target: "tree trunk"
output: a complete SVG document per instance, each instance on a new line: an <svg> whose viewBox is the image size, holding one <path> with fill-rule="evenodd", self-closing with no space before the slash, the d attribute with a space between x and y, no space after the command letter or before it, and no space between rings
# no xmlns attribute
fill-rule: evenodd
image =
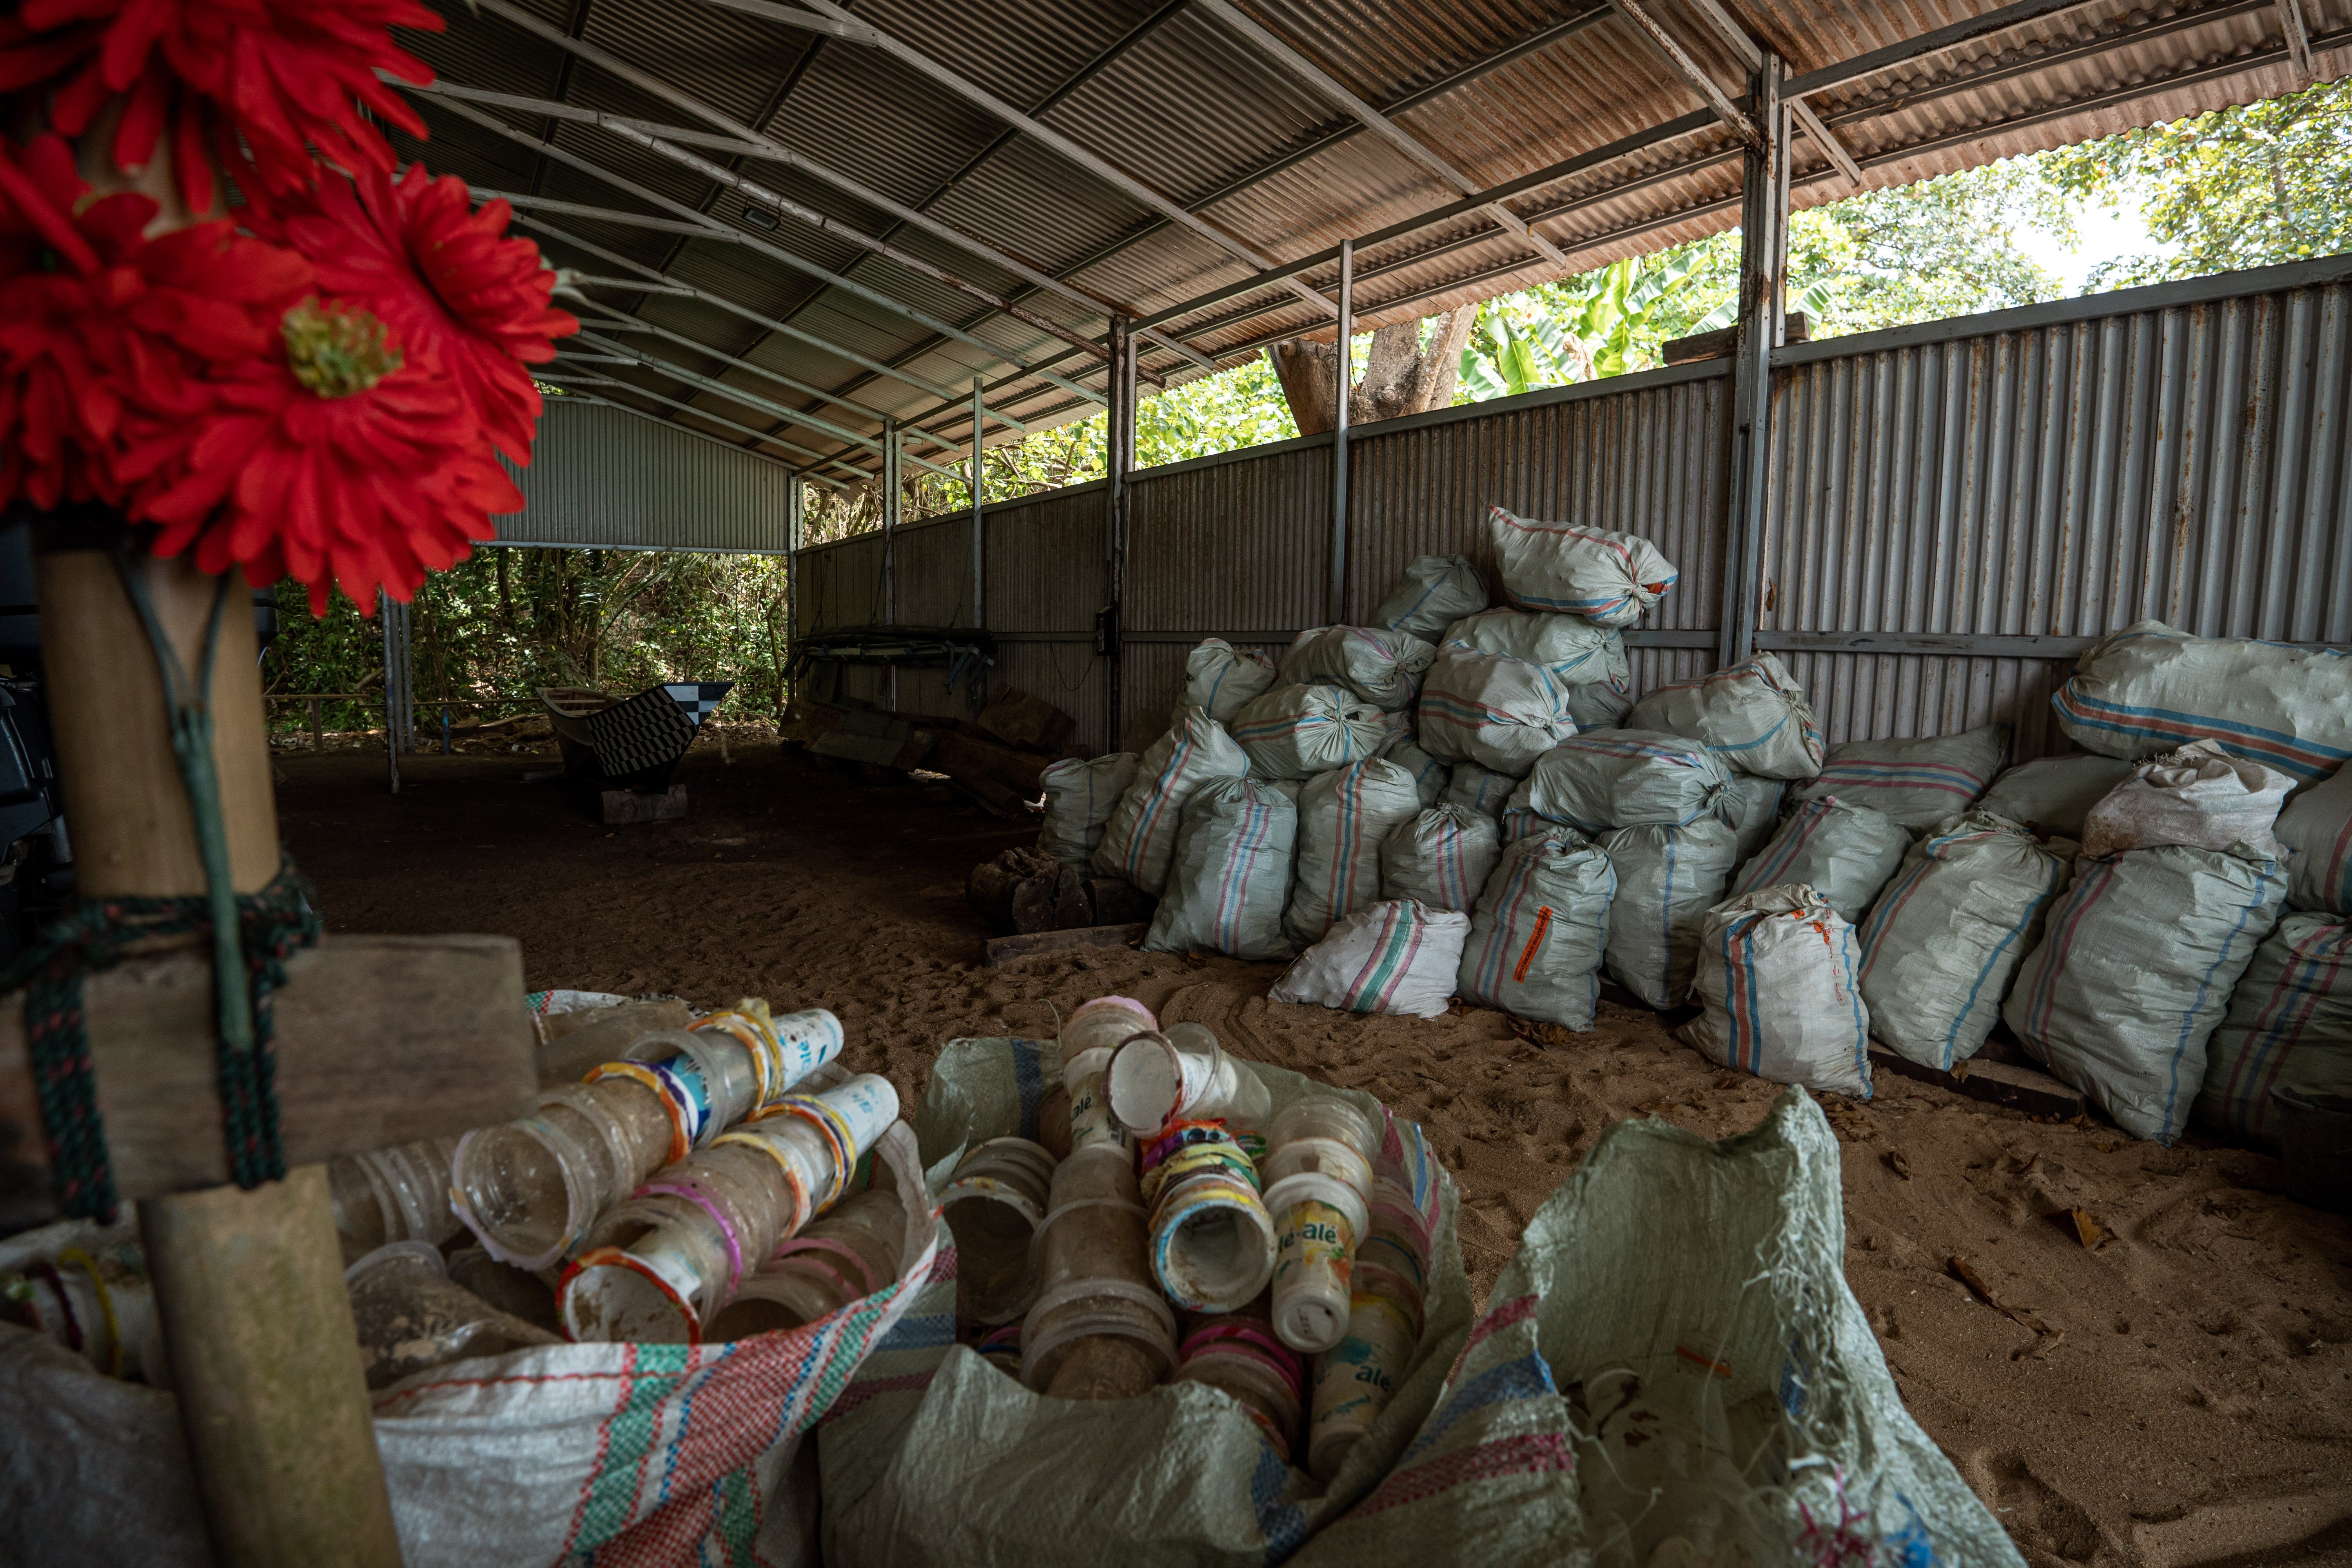
<svg viewBox="0 0 2352 1568"><path fill-rule="evenodd" d="M1425 349L1421 345L1418 321L1380 328L1372 335L1362 381L1349 389L1350 426L1375 423L1451 405L1456 384L1460 358L1476 315L1475 307L1464 307L1435 318L1436 327ZM1292 338L1267 350L1301 435L1319 434L1335 427L1339 381L1337 346Z"/></svg>

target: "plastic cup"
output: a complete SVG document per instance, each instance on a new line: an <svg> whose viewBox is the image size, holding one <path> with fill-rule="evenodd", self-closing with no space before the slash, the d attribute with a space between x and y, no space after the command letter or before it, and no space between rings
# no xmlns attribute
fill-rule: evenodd
<svg viewBox="0 0 2352 1568"><path fill-rule="evenodd" d="M775 1248L769 1268L797 1257L808 1264L830 1268L846 1284L855 1287L854 1300L882 1290L897 1281L906 1231L906 1211L895 1191L877 1186L849 1197Z"/></svg>
<svg viewBox="0 0 2352 1568"><path fill-rule="evenodd" d="M0 1321L13 1318L79 1354L100 1372L120 1378L138 1377L156 1386L169 1388L170 1381L152 1287L144 1270L143 1257L135 1247L126 1246L92 1252L81 1247L65 1247L53 1261L37 1257L18 1273L0 1276Z"/></svg>
<svg viewBox="0 0 2352 1568"><path fill-rule="evenodd" d="M467 1133L457 1144L449 1170L450 1198L457 1216L494 1258L533 1273L552 1267L582 1241L600 1211L633 1190L664 1163L672 1145L672 1119L656 1089L633 1079L619 1077L541 1092L536 1115Z"/></svg>
<svg viewBox="0 0 2352 1568"><path fill-rule="evenodd" d="M457 1141L441 1138L329 1160L330 1194L347 1262L394 1240L422 1240L440 1245L463 1228L449 1199L449 1175Z"/></svg>
<svg viewBox="0 0 2352 1568"><path fill-rule="evenodd" d="M984 1142L964 1155L941 1194L943 1216L956 1240L957 1253L957 1316L962 1321L991 1324L1009 1323L1025 1312L1037 1293L1033 1263L1033 1240L1045 1215L1056 1161L1042 1145L1015 1137Z"/></svg>
<svg viewBox="0 0 2352 1568"><path fill-rule="evenodd" d="M1112 1050L1105 1070L1104 1088L1113 1118L1126 1131L1143 1138L1157 1134L1181 1116L1188 1116L1217 1087L1225 1058L1213 1036L1198 1029L1187 1037L1196 1048L1183 1049L1166 1035L1156 1031L1135 1033Z"/></svg>
<svg viewBox="0 0 2352 1568"><path fill-rule="evenodd" d="M446 1268L451 1280L499 1310L551 1333L562 1333L562 1322L555 1305L554 1280L545 1274L533 1274L498 1261L480 1247L467 1247L448 1255Z"/></svg>
<svg viewBox="0 0 2352 1568"><path fill-rule="evenodd" d="M1113 1052L1109 1047L1097 1047L1066 1058L1063 1081L1069 1099L1069 1146L1071 1157L1085 1150L1108 1149L1133 1159L1128 1134L1112 1115L1105 1083L1106 1072Z"/></svg>
<svg viewBox="0 0 2352 1568"><path fill-rule="evenodd" d="M1284 1462L1289 1461L1305 1402L1305 1368L1299 1357L1273 1334L1261 1300L1236 1313L1194 1321L1181 1344L1176 1379L1215 1387L1234 1397L1264 1432Z"/></svg>
<svg viewBox="0 0 2352 1568"><path fill-rule="evenodd" d="M1076 1151L1055 1170L1046 1216L1034 1241L1039 1294L1024 1320L1022 1378L1026 1385L1058 1398L1130 1398L1164 1380L1176 1363L1175 1319L1154 1282L1149 1260L1147 1222L1130 1155L1121 1148L1097 1146Z"/></svg>
<svg viewBox="0 0 2352 1568"><path fill-rule="evenodd" d="M1419 1339L1419 1301L1407 1305L1381 1291L1360 1289L1352 1296L1346 1333L1337 1345L1316 1358L1307 1455L1309 1473L1327 1483L1339 1473L1348 1453L1383 1411L1412 1362Z"/></svg>
<svg viewBox="0 0 2352 1568"><path fill-rule="evenodd" d="M501 1311L448 1279L440 1252L429 1243L411 1240L390 1243L353 1263L346 1269L346 1282L368 1387L383 1388L422 1371L456 1361L559 1342L557 1336Z"/></svg>
<svg viewBox="0 0 2352 1568"><path fill-rule="evenodd" d="M1135 1033L1158 1030L1158 1022L1151 1011L1138 1000L1111 994L1084 1003L1062 1027L1059 1037L1065 1060L1091 1049L1114 1047Z"/></svg>
<svg viewBox="0 0 2352 1568"><path fill-rule="evenodd" d="M1325 1175L1303 1172L1271 1184L1265 1194L1265 1208L1276 1217L1276 1261L1272 1278L1274 1326L1283 1342L1297 1350L1313 1354L1333 1348L1345 1335L1351 1309L1352 1258L1358 1238L1365 1233L1368 1211L1360 1194L1350 1186Z"/></svg>

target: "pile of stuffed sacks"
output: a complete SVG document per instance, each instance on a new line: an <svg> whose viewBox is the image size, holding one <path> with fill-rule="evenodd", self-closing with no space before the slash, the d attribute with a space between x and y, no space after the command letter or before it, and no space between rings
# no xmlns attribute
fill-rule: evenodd
<svg viewBox="0 0 2352 1568"><path fill-rule="evenodd" d="M1148 749L1047 769L1044 851L1159 897L1146 948L1291 963L1273 997L1365 1012L1440 1016L1454 998L1579 1031L1591 1027L1603 973L1651 1007L1700 1006L1682 1037L1718 1063L1816 1089L1868 1096L1871 1043L1946 1071L1980 1049L1998 1024L2135 1135L2171 1142L2192 1116L2224 1133L2275 1144L2280 1107L2352 1093L2352 657L2274 644L2196 638L2145 620L2089 648L2053 701L2059 725L2084 752L2008 766L2009 727L1827 747L1798 681L1772 654L1633 698L1621 631L1673 588L1675 569L1636 535L1522 519L1496 507L1489 517L1501 605L1465 557L1417 557L1369 625L1304 631L1278 663L1212 639L1193 650L1170 731Z"/></svg>

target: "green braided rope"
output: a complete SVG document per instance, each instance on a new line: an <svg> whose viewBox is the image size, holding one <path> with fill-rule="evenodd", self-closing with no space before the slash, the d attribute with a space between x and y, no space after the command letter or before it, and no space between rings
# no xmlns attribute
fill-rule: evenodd
<svg viewBox="0 0 2352 1568"><path fill-rule="evenodd" d="M208 896L92 900L53 922L0 980L0 989L24 988L26 1029L57 1202L65 1215L110 1218L118 1202L96 1095L83 1007L83 984L88 975L111 968L139 944L214 930ZM289 865L261 892L236 897L236 924L230 936L245 984L222 987L244 997L255 1028L250 1050L217 1052L217 1086L232 1178L245 1189L284 1175L274 1089L274 1013L268 997L286 982L285 960L297 949L316 943L322 925L305 896L307 889Z"/></svg>

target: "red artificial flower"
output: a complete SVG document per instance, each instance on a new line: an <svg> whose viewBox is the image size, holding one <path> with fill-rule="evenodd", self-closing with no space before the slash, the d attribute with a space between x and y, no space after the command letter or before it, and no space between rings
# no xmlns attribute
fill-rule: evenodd
<svg viewBox="0 0 2352 1568"><path fill-rule="evenodd" d="M117 166L134 169L150 162L167 132L177 178L190 211L202 214L214 207L213 157L236 174L253 204L308 187L316 175L311 146L346 168L392 168L393 153L361 109L422 139L425 129L412 107L374 75L378 69L422 85L435 79L429 66L392 43L389 27L440 31L443 19L415 0L27 0L0 27L0 93L37 88L49 91L48 121L58 132L78 136L113 100L128 98L111 150Z"/></svg>
<svg viewBox="0 0 2352 1568"><path fill-rule="evenodd" d="M553 359L553 339L578 331L577 319L550 305L555 278L530 240L505 235L511 210L502 199L472 212L467 184L455 176L434 177L414 163L397 182L374 170L362 170L352 183L328 174L312 193L284 207L265 232L309 258L328 294L362 304L389 327L407 352L428 357L458 384L492 443L517 465L527 465L542 400L526 365Z"/></svg>
<svg viewBox="0 0 2352 1568"><path fill-rule="evenodd" d="M168 460L127 447L128 428L140 407L199 408L206 378L220 367L251 360L269 348L285 308L309 289L311 268L297 256L236 234L226 220L201 225L149 240L142 233L157 205L135 194L109 196L75 211L87 191L64 142L47 136L15 158L0 147L0 500L22 495L46 509L67 500L103 500L136 510L146 490L173 476Z"/></svg>
<svg viewBox="0 0 2352 1568"><path fill-rule="evenodd" d="M147 501L142 515L163 525L155 553L170 556L194 545L198 568L213 574L241 563L257 581L289 574L309 585L313 614L324 614L331 581L364 609L379 588L404 600L433 571L462 560L491 512L520 510L524 500L497 461L461 389L428 358L412 358L382 321L355 303L314 298L286 312L280 346L215 386L200 422L158 421L160 441L168 426L184 431L178 464L184 477Z"/></svg>

